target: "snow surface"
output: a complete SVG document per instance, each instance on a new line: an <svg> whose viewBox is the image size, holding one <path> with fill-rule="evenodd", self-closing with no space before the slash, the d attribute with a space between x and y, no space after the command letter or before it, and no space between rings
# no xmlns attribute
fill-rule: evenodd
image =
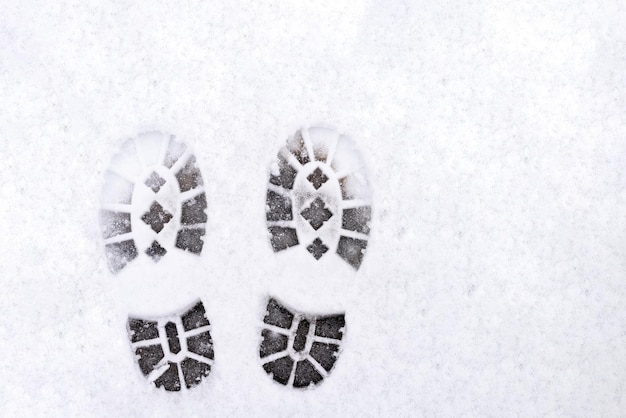
<svg viewBox="0 0 626 418"><path fill-rule="evenodd" d="M620 416L626 411L626 204L626 13L622 0L588 1L379 2L359 0L346 2L95 2L5 1L0 7L1 188L0 194L2 298L0 302L1 416ZM290 390L272 382L259 365L258 344L265 299L277 281L294 285L283 297L288 305L305 290L299 283L299 266L271 250L265 225L264 201L270 164L284 141L302 125L327 124L354 138L367 163L373 194L373 231L360 271L337 275L350 285L339 296L346 312L347 329L343 351L330 377L313 391ZM174 134L193 148L206 185L209 215L203 256L166 257L150 269L137 265L114 277L107 268L98 222L99 198L109 160L125 139L153 129ZM212 322L216 364L208 379L185 394L163 393L147 383L134 362L126 333L126 318L141 297L167 304L180 299L179 308L201 297Z"/></svg>

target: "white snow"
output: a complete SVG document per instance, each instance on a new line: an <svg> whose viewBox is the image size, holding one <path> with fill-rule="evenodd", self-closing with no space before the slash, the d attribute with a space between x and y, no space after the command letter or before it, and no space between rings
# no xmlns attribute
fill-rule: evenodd
<svg viewBox="0 0 626 418"><path fill-rule="evenodd" d="M0 302L1 416L621 416L626 410L626 116L626 12L621 1L587 1L379 2L360 0L347 2L63 2L5 2L0 8L0 152L0 269L3 297ZM353 138L365 161L372 190L373 222L367 253L359 271L331 269L304 253L302 260L272 253L265 223L265 196L270 167L277 152L300 127L328 125ZM170 132L192 147L203 176L208 204L207 236L201 257L184 254L132 265L116 276L108 271L98 224L99 199L110 160L126 139L148 131ZM258 348L265 298L275 290L287 305L316 314L339 305L345 309L347 326L342 353L328 379L313 391L293 391L273 382L259 365ZM145 380L134 361L126 331L126 319L140 308L173 313L200 297L212 324L216 364L207 380L183 394L160 392ZM321 274L337 287L306 295L311 283Z"/></svg>

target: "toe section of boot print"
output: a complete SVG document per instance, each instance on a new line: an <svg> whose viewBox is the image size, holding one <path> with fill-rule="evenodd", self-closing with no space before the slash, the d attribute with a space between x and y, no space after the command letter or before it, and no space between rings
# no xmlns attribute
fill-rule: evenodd
<svg viewBox="0 0 626 418"><path fill-rule="evenodd" d="M197 385L204 379L209 376L214 360L213 342L211 335L211 325L205 311L202 301L197 301L177 315L164 316L159 318L145 318L129 317L128 322L128 332L131 346L139 368L144 376L157 387L173 392L190 389Z"/></svg>
<svg viewBox="0 0 626 418"><path fill-rule="evenodd" d="M157 263L172 251L185 251L195 254L202 253L205 232L207 201L204 190L203 179L191 149L173 136L158 132L150 132L127 140L113 158L106 174L101 196L100 222L109 269L114 273L118 273L134 260L142 256Z"/></svg>
<svg viewBox="0 0 626 418"><path fill-rule="evenodd" d="M308 315L285 307L274 298L269 298L264 316L259 351L262 366L266 373L276 382L286 386L301 389L315 387L330 375L340 353L341 345L346 326L344 314L320 315Z"/></svg>
<svg viewBox="0 0 626 418"><path fill-rule="evenodd" d="M320 261L335 255L357 270L363 262L369 238L372 214L371 193L364 162L353 141L348 137L326 128L315 127L299 130L280 150L271 168L266 197L266 220L272 248L276 253L300 247L314 259Z"/></svg>

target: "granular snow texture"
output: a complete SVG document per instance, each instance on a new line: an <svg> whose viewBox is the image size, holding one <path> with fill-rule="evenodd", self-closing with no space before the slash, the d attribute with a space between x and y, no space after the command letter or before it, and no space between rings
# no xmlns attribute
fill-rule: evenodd
<svg viewBox="0 0 626 418"><path fill-rule="evenodd" d="M237 2L16 1L0 5L0 224L0 278L3 294L0 304L1 412L2 416L347 416L620 416L626 411L626 13L621 0L594 2L555 0L458 2L359 1ZM277 152L298 129L320 123L352 137L366 162L372 193L372 221L367 252L358 271L323 269L305 250L306 262L272 250L266 226L265 200L269 173ZM99 222L101 192L110 160L126 139L148 131L170 132L192 147L204 181L208 217L202 254L169 254L156 263L130 265L116 276L108 270ZM153 309L169 316L200 298L210 321L216 359L209 376L189 391L174 394L157 389L145 379L135 361L126 330L127 317ZM346 332L333 372L316 388L300 391L271 381L258 359L263 317L269 296L310 314L345 312ZM316 277L332 285L315 287Z"/></svg>

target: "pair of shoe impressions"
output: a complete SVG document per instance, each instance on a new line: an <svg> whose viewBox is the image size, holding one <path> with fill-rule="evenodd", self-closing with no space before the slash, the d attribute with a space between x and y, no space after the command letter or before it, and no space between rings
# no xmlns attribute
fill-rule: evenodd
<svg viewBox="0 0 626 418"><path fill-rule="evenodd" d="M371 194L363 161L352 140L331 129L312 127L297 131L280 150L270 170L266 199L266 220L272 250L290 254L290 260L300 268L303 262L316 264L325 278L346 270L357 271L363 260L368 241L371 217ZM106 255L111 272L118 275L123 270L136 277L146 275L130 267L139 259L154 266L169 255L185 252L200 255L203 248L207 219L207 201L202 177L195 158L189 147L171 135L155 132L127 140L113 159L105 176L100 217ZM260 365L273 380L288 387L306 388L316 386L329 375L338 357L346 326L344 313L312 315L285 306L273 295L267 301L259 348ZM131 346L141 372L157 387L170 391L190 389L209 376L214 359L211 325L201 300L197 301L175 314L144 317L130 315L127 326ZM154 282L147 282L139 287L151 288Z"/></svg>

